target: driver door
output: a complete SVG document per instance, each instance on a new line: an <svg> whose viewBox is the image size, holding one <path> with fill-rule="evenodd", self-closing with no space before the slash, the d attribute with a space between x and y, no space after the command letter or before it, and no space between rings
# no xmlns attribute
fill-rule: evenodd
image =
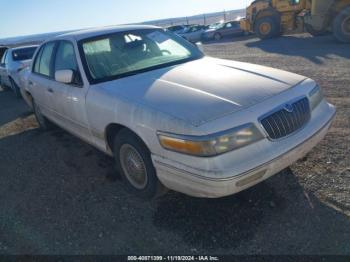
<svg viewBox="0 0 350 262"><path fill-rule="evenodd" d="M223 37L224 36L227 36L231 34L232 24L233 23L229 22L225 24L224 28L223 28L221 33Z"/></svg>
<svg viewBox="0 0 350 262"><path fill-rule="evenodd" d="M62 70L72 70L74 76L72 82L68 84L59 82L55 80L50 83L50 87L52 91L51 95L55 113L56 121L69 131L84 139L90 139L90 133L87 118L85 104L85 99L87 91L87 87L84 86L82 80L76 57L76 54L74 46L72 42L67 40L61 40L57 47L54 64L54 72Z"/></svg>

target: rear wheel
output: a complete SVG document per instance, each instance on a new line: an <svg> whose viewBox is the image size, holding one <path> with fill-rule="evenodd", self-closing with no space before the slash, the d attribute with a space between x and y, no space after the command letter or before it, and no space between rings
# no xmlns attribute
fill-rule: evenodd
<svg viewBox="0 0 350 262"><path fill-rule="evenodd" d="M13 79L10 79L11 87L11 88L14 93L16 97L17 98L21 98L21 95L19 86L17 85Z"/></svg>
<svg viewBox="0 0 350 262"><path fill-rule="evenodd" d="M275 18L271 17L263 17L259 19L258 19L255 24L254 29L255 34L261 39L267 39L275 37L279 34L279 26Z"/></svg>
<svg viewBox="0 0 350 262"><path fill-rule="evenodd" d="M150 199L163 194L167 191L157 178L155 169L152 162L150 152L142 140L129 130L124 129L118 133L114 140L114 152L117 169L120 173L123 180L128 189L128 190L141 197L146 199Z"/></svg>
<svg viewBox="0 0 350 262"><path fill-rule="evenodd" d="M37 121L39 125L39 128L43 131L47 131L51 130L54 126L54 124L50 121L43 115L39 106L33 99L32 101L34 114Z"/></svg>
<svg viewBox="0 0 350 262"><path fill-rule="evenodd" d="M337 40L341 42L348 43L350 43L350 6L348 6L335 17L333 24L333 33Z"/></svg>

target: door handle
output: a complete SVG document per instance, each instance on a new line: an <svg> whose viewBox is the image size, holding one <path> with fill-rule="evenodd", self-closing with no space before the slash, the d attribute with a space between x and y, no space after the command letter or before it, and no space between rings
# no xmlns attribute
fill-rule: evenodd
<svg viewBox="0 0 350 262"><path fill-rule="evenodd" d="M55 93L54 92L52 88L48 88L47 91L51 93Z"/></svg>

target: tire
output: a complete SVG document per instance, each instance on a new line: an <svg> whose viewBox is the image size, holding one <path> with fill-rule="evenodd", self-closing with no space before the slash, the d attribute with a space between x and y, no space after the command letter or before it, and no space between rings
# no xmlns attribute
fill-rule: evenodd
<svg viewBox="0 0 350 262"><path fill-rule="evenodd" d="M39 126L40 130L44 131L48 131L54 128L54 124L45 117L41 112L40 108L36 103L34 99L32 101L34 114Z"/></svg>
<svg viewBox="0 0 350 262"><path fill-rule="evenodd" d="M147 199L152 199L165 193L166 189L160 182L157 177L155 169L152 162L150 152L146 146L140 138L130 131L126 129L122 129L116 136L114 140L113 148L116 165L124 183L129 191L142 198Z"/></svg>
<svg viewBox="0 0 350 262"><path fill-rule="evenodd" d="M10 79L11 84L11 88L15 95L15 97L19 99L20 98L22 98L19 86L17 85L13 79Z"/></svg>
<svg viewBox="0 0 350 262"><path fill-rule="evenodd" d="M306 24L305 23L305 28L307 32L313 36L320 36L325 35L329 32L325 29L317 30L312 27L312 25Z"/></svg>
<svg viewBox="0 0 350 262"><path fill-rule="evenodd" d="M262 17L255 22L254 29L255 34L261 39L268 39L279 36L280 31L280 27L278 23L277 24L277 19L273 17Z"/></svg>
<svg viewBox="0 0 350 262"><path fill-rule="evenodd" d="M220 41L222 39L222 35L219 33L215 33L214 36L214 40L216 41Z"/></svg>
<svg viewBox="0 0 350 262"><path fill-rule="evenodd" d="M2 85L1 76L0 78L0 86L4 91L8 91L8 87L3 84Z"/></svg>
<svg viewBox="0 0 350 262"><path fill-rule="evenodd" d="M350 43L350 6L348 6L337 15L333 22L333 33L336 39L340 42L346 43Z"/></svg>

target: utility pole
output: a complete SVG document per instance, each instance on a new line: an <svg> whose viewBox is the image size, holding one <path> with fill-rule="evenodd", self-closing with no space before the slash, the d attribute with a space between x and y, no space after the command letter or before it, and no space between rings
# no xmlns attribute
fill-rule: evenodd
<svg viewBox="0 0 350 262"><path fill-rule="evenodd" d="M206 14L203 14L204 21L204 25L206 25Z"/></svg>
<svg viewBox="0 0 350 262"><path fill-rule="evenodd" d="M224 22L226 22L226 10L223 11L224 18Z"/></svg>

